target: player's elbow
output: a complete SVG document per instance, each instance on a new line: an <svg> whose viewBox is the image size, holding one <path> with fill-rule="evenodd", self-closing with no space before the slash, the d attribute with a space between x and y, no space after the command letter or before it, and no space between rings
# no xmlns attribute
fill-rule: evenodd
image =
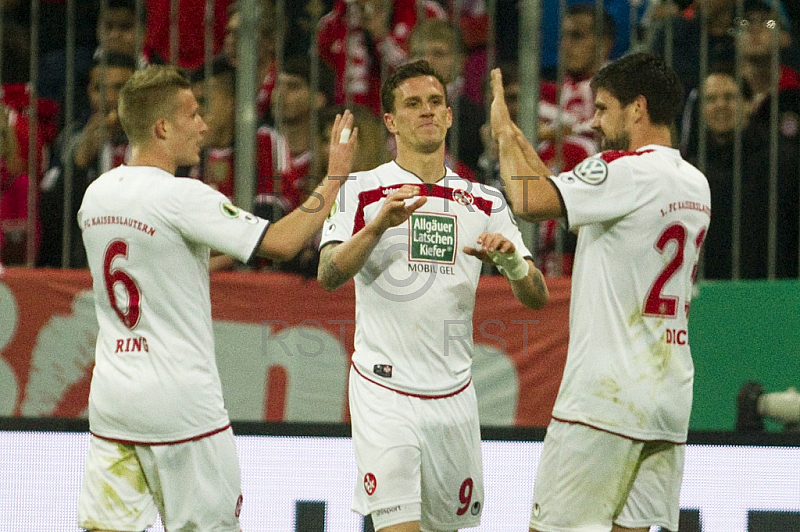
<svg viewBox="0 0 800 532"><path fill-rule="evenodd" d="M328 292L332 292L339 288L341 284L337 284L333 279L326 275L322 272L318 272L317 279L321 286Z"/></svg>
<svg viewBox="0 0 800 532"><path fill-rule="evenodd" d="M535 310L539 310L543 308L546 304L549 298L549 292L545 284L543 291L537 292L531 299L528 307Z"/></svg>
<svg viewBox="0 0 800 532"><path fill-rule="evenodd" d="M300 250L300 246L294 246L287 242L280 243L272 239L268 240L265 238L262 242L259 251L259 255L277 262L285 262L294 258Z"/></svg>

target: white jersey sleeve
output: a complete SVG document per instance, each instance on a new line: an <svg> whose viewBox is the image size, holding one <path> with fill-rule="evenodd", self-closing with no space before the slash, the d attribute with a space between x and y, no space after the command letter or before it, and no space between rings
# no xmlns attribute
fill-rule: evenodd
<svg viewBox="0 0 800 532"><path fill-rule="evenodd" d="M566 213L569 226L572 229L588 224L601 222L622 217L634 210L637 195L636 184L628 167L619 164L615 171L613 179L609 179L609 164L599 154L586 159L569 172L564 173L552 178L561 195L566 207Z"/></svg>
<svg viewBox="0 0 800 532"><path fill-rule="evenodd" d="M342 186L332 208L324 225L320 245L320 249L329 243L346 241L352 236L355 222L355 216L358 209L359 181L359 176L365 173L356 173L347 180Z"/></svg>
<svg viewBox="0 0 800 532"><path fill-rule="evenodd" d="M248 262L254 252L267 228L268 222L233 205L226 196L197 180L180 179L174 184L180 189L176 199L176 208L173 221L176 227L188 240L202 243L213 249L231 256L243 262Z"/></svg>

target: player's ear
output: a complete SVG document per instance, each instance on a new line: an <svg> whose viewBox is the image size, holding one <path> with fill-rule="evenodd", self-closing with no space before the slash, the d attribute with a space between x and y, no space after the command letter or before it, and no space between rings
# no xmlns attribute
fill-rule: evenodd
<svg viewBox="0 0 800 532"><path fill-rule="evenodd" d="M169 127L165 118L158 118L153 125L153 132L156 139L162 140L166 137Z"/></svg>
<svg viewBox="0 0 800 532"><path fill-rule="evenodd" d="M393 134L397 133L397 128L394 119L393 115L390 113L384 113L383 117L384 123L388 131Z"/></svg>
<svg viewBox="0 0 800 532"><path fill-rule="evenodd" d="M646 116L648 116L648 111L647 100L642 94L636 97L631 106L634 114L635 121L638 121L642 119Z"/></svg>

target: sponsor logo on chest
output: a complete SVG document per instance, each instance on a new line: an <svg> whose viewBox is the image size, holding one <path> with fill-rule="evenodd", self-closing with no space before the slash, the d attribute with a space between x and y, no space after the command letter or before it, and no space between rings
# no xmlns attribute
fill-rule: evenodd
<svg viewBox="0 0 800 532"><path fill-rule="evenodd" d="M456 217L452 215L419 213L414 213L409 220L410 255L409 261L434 262L448 264L455 264L457 241L457 228Z"/></svg>

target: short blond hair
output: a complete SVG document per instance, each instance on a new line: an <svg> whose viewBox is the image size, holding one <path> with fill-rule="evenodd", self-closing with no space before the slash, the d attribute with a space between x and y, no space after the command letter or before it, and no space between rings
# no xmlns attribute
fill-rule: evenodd
<svg viewBox="0 0 800 532"><path fill-rule="evenodd" d="M119 118L130 144L141 144L147 142L150 138L152 125L160 118L171 118L177 106L177 95L180 90L192 88L190 82L184 73L174 66L162 65L152 65L134 73L121 90L118 105Z"/></svg>

